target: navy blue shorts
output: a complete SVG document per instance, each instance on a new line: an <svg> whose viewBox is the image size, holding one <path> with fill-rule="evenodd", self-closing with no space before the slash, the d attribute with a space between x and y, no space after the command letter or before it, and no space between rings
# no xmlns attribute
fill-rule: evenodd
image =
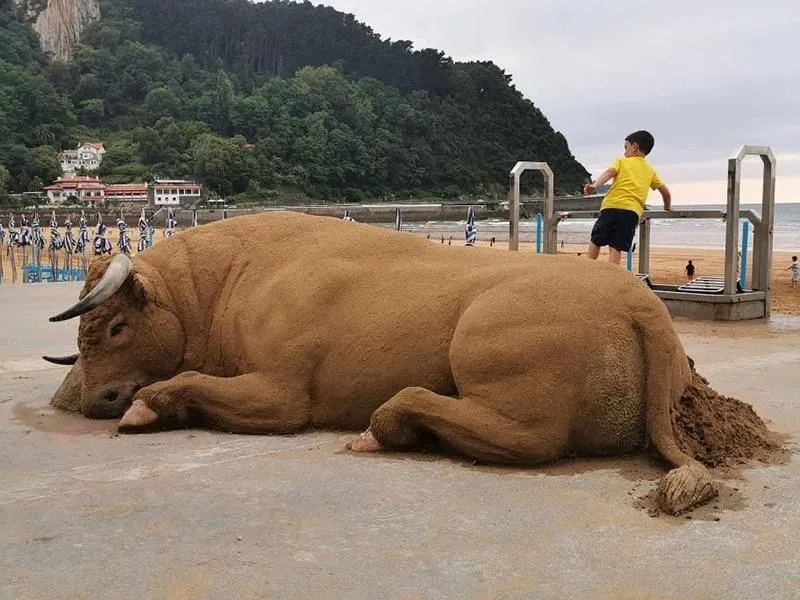
<svg viewBox="0 0 800 600"><path fill-rule="evenodd" d="M593 227L591 234L591 242L598 246L609 246L621 252L627 252L631 247L636 229L639 221L639 216L635 212L623 209L608 208L602 210L599 217Z"/></svg>

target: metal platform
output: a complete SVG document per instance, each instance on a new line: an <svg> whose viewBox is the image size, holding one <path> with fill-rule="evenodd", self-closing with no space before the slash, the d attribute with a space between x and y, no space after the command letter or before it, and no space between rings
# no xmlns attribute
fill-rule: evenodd
<svg viewBox="0 0 800 600"><path fill-rule="evenodd" d="M697 278L678 287L677 290L683 292L712 293L723 293L725 285L725 280L724 276L715 276L707 275L698 277Z"/></svg>
<svg viewBox="0 0 800 600"><path fill-rule="evenodd" d="M677 291L683 292L706 293L712 294L724 292L725 284L725 279L724 275L705 275L697 278L687 283L677 287ZM739 282L737 280L737 293L742 293L743 291Z"/></svg>
<svg viewBox="0 0 800 600"><path fill-rule="evenodd" d="M663 211L646 210L639 220L638 262L638 275L665 303L672 314L714 320L737 320L770 317L770 282L772 259L776 172L775 156L768 146L742 145L728 157L727 174L727 205L725 210ZM679 286L658 284L648 278L652 219L720 219L726 223L724 276L703 276L692 282ZM548 164L540 162L520 162L511 170L509 232L509 250L518 251L520 177L527 170L541 171L545 181L544 205L544 253L557 254L558 224L567 219L597 219L600 211L554 211L553 176ZM748 156L758 156L763 161L763 178L761 214L740 208L741 182L741 161ZM746 263L744 255L739 265L739 223L743 218L753 226L753 267L749 282L739 280L739 266L744 276Z"/></svg>

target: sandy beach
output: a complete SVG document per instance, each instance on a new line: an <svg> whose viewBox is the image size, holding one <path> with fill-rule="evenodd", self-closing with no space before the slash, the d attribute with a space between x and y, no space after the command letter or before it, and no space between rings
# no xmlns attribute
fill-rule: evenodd
<svg viewBox="0 0 800 600"><path fill-rule="evenodd" d="M688 259L692 259L696 268L695 275L721 275L724 271L724 252L721 248L717 250L709 249L665 248L654 247L651 250L651 279L657 283L677 284L685 281L684 269ZM785 270L791 261L792 252L775 251L773 255L772 278L772 311L781 314L800 315L800 286L792 289L789 272ZM559 250L559 254L586 254L586 246L582 244L565 244L564 248ZM11 265L4 247L2 259L4 282L11 282ZM108 227L107 237L117 252L118 231L112 227ZM521 241L519 250L524 253L535 252L535 243ZM129 228L128 232L134 252L138 241L138 230ZM153 242L158 243L165 239L163 228L156 228ZM492 247L499 251L507 251L508 245L506 241L499 241ZM20 249L17 249L17 270L19 281L22 275L20 264ZM42 265L51 263L46 247L41 260ZM454 236L452 246L463 246L463 238ZM76 255L73 260L73 267L80 268L80 256ZM86 256L90 264L95 258L90 249ZM44 231L46 244L49 240L49 227ZM602 251L599 260L607 260L607 253ZM489 246L489 241L478 241L479 246ZM638 265L638 255L634 255L634 271ZM442 242L432 235L430 241L438 244ZM64 259L63 251L59 256L60 266ZM93 228L90 228L90 239L93 238ZM424 237L422 233L411 233ZM753 268L749 264L748 274ZM444 246L449 245L446 237ZM73 227L73 235L78 233Z"/></svg>
<svg viewBox="0 0 800 600"><path fill-rule="evenodd" d="M724 249L665 248L661 247L650 247L650 277L655 282L669 284L678 284L686 281L684 270L688 260L692 260L695 267L695 276L706 275L722 275L724 271ZM791 256L795 253L784 251L774 251L772 269L772 311L779 314L800 315L800 286L792 289L790 275L785 269L791 262ZM559 250L559 254L586 255L587 245L565 244L564 248ZM535 253L535 243L527 242L520 242L520 252ZM504 241L496 243L493 247L499 251L507 251L508 243ZM608 261L607 249L603 249L598 260ZM633 262L634 271L638 271L638 255L634 253ZM749 256L748 265L748 279L752 271L752 260ZM454 238L452 245L463 245L463 240ZM479 241L478 246L489 246L489 242ZM442 243L431 236L431 243ZM444 246L448 245L449 240L445 239ZM623 256L623 268L627 259Z"/></svg>

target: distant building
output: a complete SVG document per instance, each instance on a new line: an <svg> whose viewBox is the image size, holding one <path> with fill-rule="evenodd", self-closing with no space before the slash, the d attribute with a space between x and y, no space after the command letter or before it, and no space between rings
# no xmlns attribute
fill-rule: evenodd
<svg viewBox="0 0 800 600"><path fill-rule="evenodd" d="M65 176L74 176L77 170L82 168L88 171L96 170L101 165L105 151L103 142L95 143L86 142L79 145L77 149L73 150L64 150L59 155L62 171Z"/></svg>
<svg viewBox="0 0 800 600"><path fill-rule="evenodd" d="M144 206L148 204L148 185L145 183L133 183L129 184L107 184L105 187L105 199L107 204L113 204L122 208L135 208Z"/></svg>
<svg viewBox="0 0 800 600"><path fill-rule="evenodd" d="M148 185L148 192L149 202L151 207L160 207L165 206L169 207L190 206L194 205L200 202L201 198L201 185L191 181L183 180L175 180L157 179Z"/></svg>
<svg viewBox="0 0 800 600"><path fill-rule="evenodd" d="M60 177L52 184L44 188L50 204L79 204L93 207L104 202L105 198L105 186L98 177L84 176Z"/></svg>
<svg viewBox="0 0 800 600"><path fill-rule="evenodd" d="M160 207L191 207L200 203L202 186L195 182L184 180L156 180L151 183L105 184L97 177L87 176L66 176L58 179L52 184L44 188L49 204L66 204L94 206L105 204L117 206L121 208Z"/></svg>

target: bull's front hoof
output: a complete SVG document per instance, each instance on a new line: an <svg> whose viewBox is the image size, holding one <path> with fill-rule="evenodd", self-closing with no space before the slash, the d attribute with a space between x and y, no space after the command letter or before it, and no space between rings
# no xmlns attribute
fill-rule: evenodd
<svg viewBox="0 0 800 600"><path fill-rule="evenodd" d="M383 448L375 438L370 429L365 430L356 440L347 444L346 449L353 452L360 452L367 453L380 451Z"/></svg>
<svg viewBox="0 0 800 600"><path fill-rule="evenodd" d="M712 482L710 471L700 464L695 462L672 470L660 481L658 488L658 502L660 509L671 515L679 515L687 510L700 505L717 496L718 492Z"/></svg>
<svg viewBox="0 0 800 600"><path fill-rule="evenodd" d="M147 406L142 400L134 400L129 409L125 412L120 421L118 427L118 431L125 433L144 431L156 424L158 420L158 414Z"/></svg>

